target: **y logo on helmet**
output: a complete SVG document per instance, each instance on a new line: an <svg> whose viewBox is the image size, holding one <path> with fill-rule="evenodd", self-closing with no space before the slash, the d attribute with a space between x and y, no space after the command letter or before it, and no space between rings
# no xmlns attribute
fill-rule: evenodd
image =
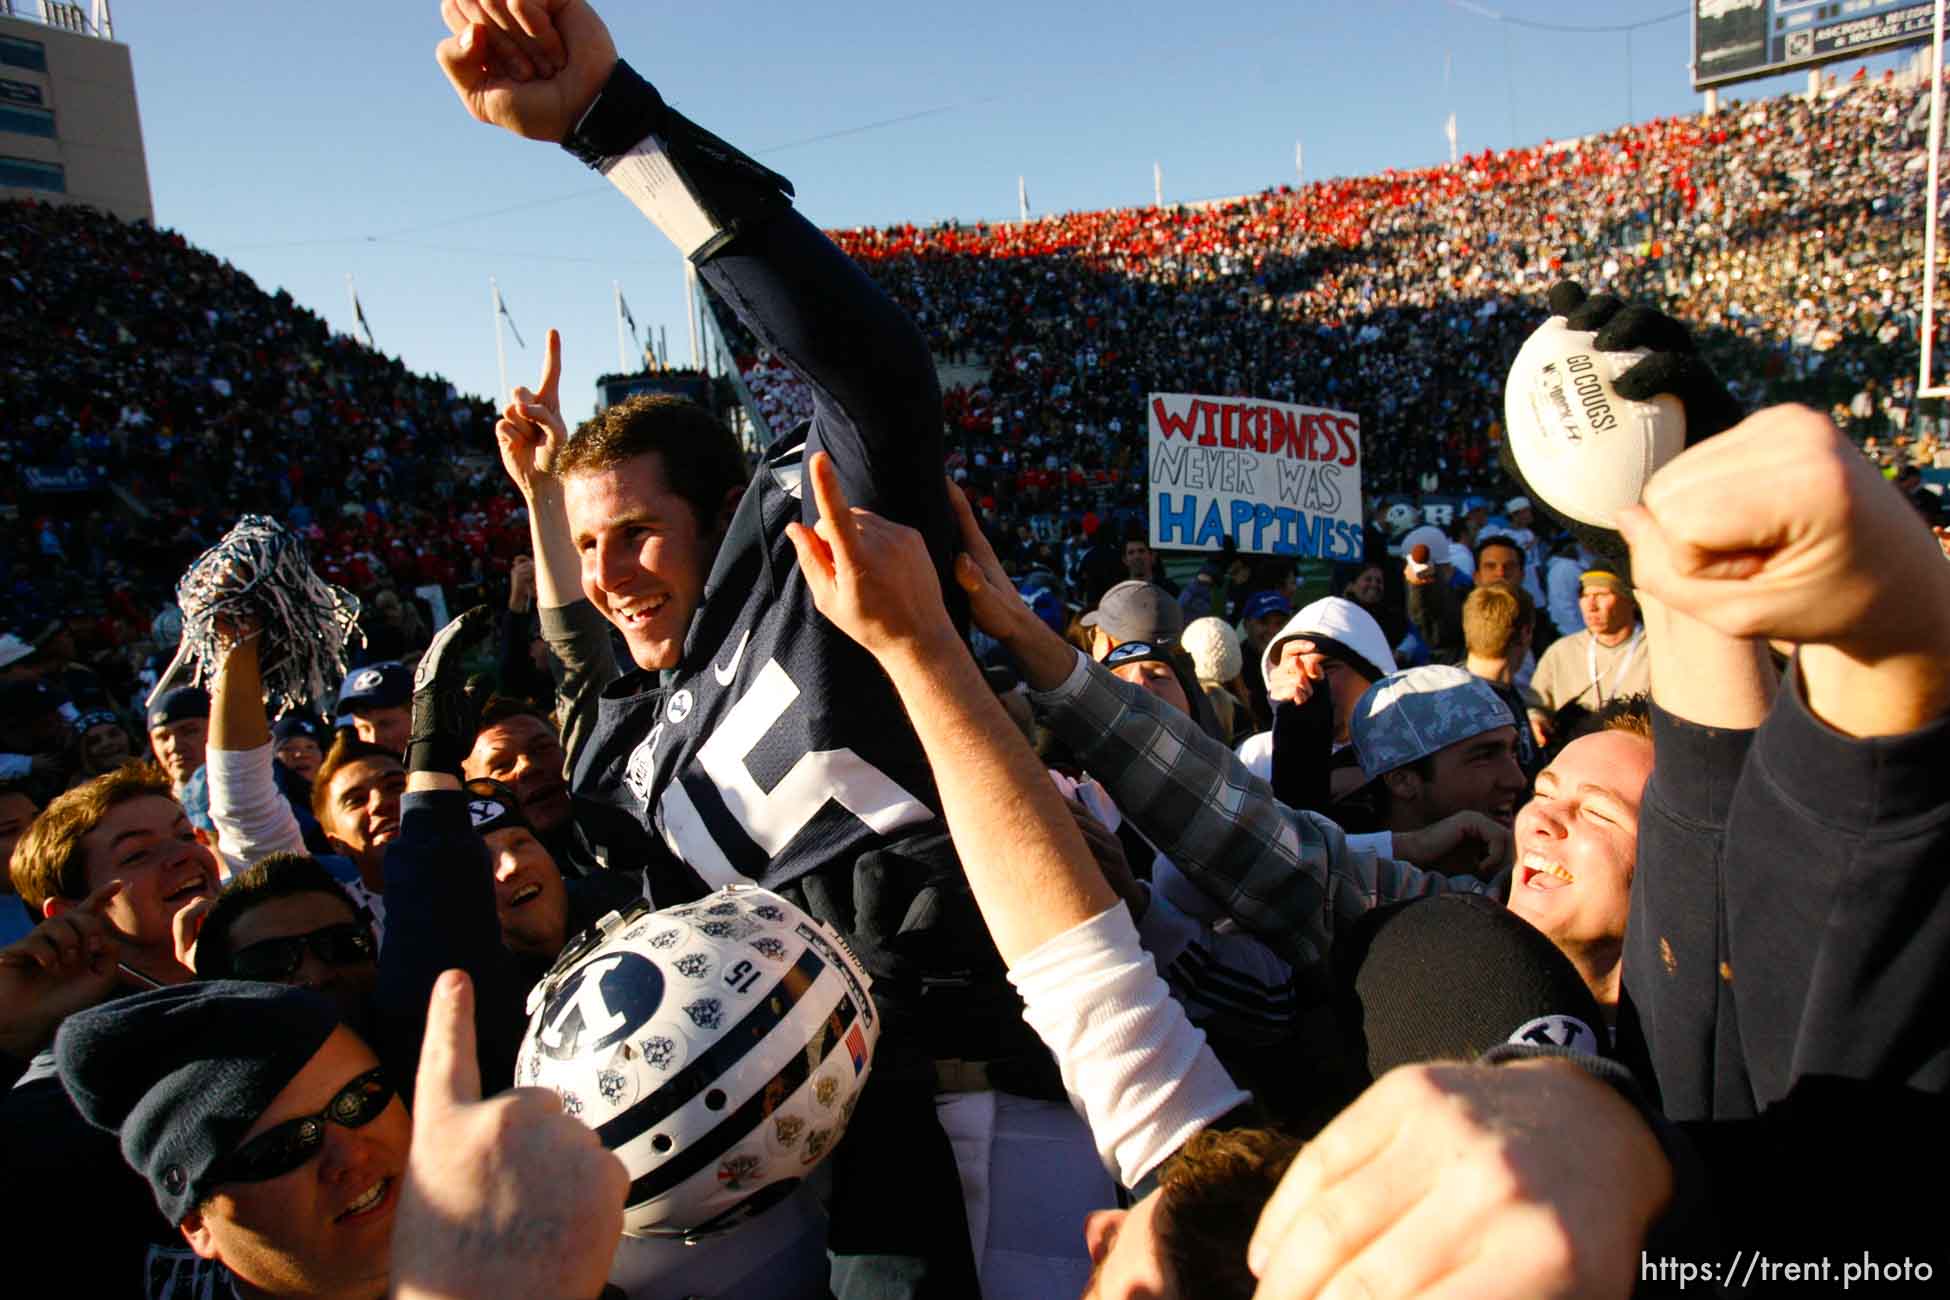
<svg viewBox="0 0 1950 1300"><path fill-rule="evenodd" d="M618 953L590 962L573 973L555 992L543 1010L538 1040L541 1050L553 1059L566 1060L607 1048L629 1037L655 1014L664 995L664 977L656 964L634 953Z"/></svg>

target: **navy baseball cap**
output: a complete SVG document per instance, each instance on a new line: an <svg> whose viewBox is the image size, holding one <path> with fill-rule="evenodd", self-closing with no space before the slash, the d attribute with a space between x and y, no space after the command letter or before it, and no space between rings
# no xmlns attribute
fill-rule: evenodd
<svg viewBox="0 0 1950 1300"><path fill-rule="evenodd" d="M330 735L324 724L314 717L304 713L291 713L282 718L273 726L271 734L274 745L296 738L309 738L323 746L329 743Z"/></svg>
<svg viewBox="0 0 1950 1300"><path fill-rule="evenodd" d="M1249 598L1244 607L1242 617L1249 620L1276 614L1290 617L1293 611L1290 601L1281 593L1275 590L1262 590Z"/></svg>
<svg viewBox="0 0 1950 1300"><path fill-rule="evenodd" d="M195 687L181 687L169 691L153 701L148 710L146 726L151 730L179 721L196 718L207 719L210 715L210 697L203 689Z"/></svg>
<svg viewBox="0 0 1950 1300"><path fill-rule="evenodd" d="M359 710L405 706L411 698L413 674L405 665L396 661L385 661L355 669L348 675L337 700L336 715L342 718Z"/></svg>

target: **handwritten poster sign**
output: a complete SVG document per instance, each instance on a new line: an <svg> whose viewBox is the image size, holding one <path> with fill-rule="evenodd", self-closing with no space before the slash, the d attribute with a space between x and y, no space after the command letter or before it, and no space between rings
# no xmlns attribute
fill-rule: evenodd
<svg viewBox="0 0 1950 1300"><path fill-rule="evenodd" d="M1230 537L1241 552L1327 560L1359 560L1363 554L1360 429L1358 417L1345 412L1258 399L1153 393L1148 400L1150 544L1159 549L1218 551Z"/></svg>

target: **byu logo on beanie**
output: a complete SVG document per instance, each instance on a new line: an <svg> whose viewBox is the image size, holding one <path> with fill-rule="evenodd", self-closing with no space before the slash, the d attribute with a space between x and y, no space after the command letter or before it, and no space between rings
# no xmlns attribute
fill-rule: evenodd
<svg viewBox="0 0 1950 1300"><path fill-rule="evenodd" d="M1595 1055L1600 1053L1599 1038L1585 1022L1574 1016L1563 1014L1550 1014L1530 1020L1513 1032L1507 1041L1514 1044L1557 1047L1585 1054Z"/></svg>

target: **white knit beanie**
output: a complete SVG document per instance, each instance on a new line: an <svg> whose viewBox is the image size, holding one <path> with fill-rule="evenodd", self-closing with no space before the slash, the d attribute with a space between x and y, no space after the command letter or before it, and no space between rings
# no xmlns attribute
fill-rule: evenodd
<svg viewBox="0 0 1950 1300"><path fill-rule="evenodd" d="M1240 674L1243 663L1241 645L1235 630L1219 618L1208 616L1195 620L1186 626L1180 636L1180 645L1192 658L1200 682L1224 684Z"/></svg>

